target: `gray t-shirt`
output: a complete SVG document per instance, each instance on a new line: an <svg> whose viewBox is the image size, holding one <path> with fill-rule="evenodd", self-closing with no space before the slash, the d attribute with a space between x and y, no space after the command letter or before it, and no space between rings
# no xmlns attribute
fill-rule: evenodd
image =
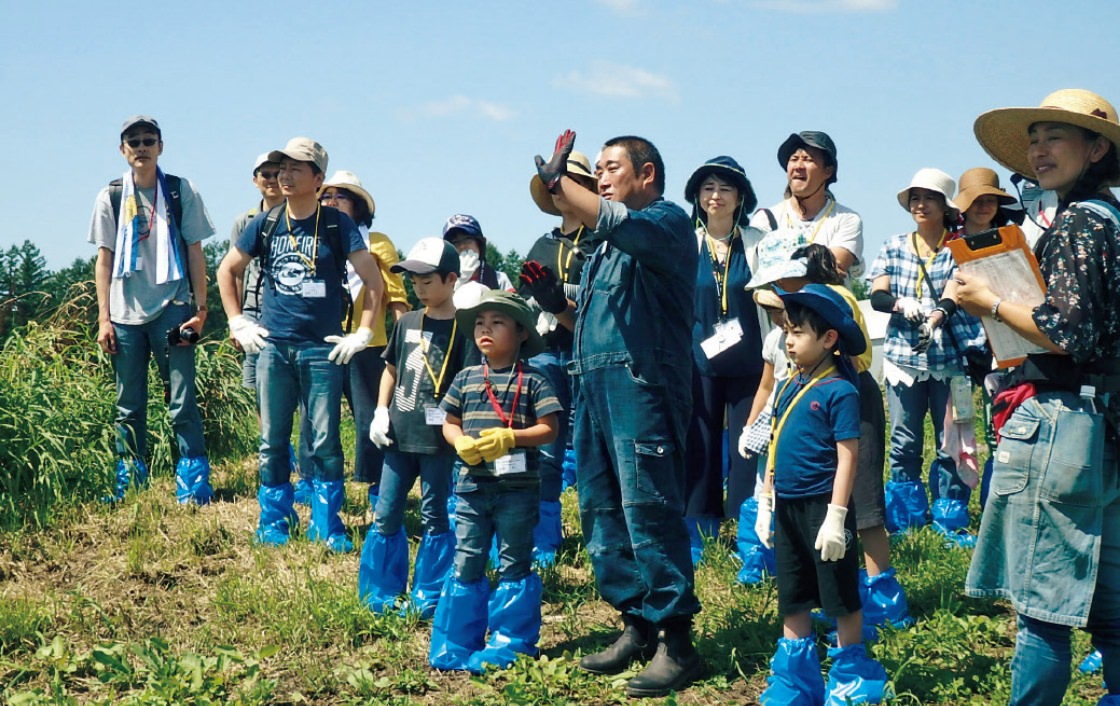
<svg viewBox="0 0 1120 706"><path fill-rule="evenodd" d="M252 258L244 273L242 283L242 313L260 320L261 314L261 294L260 289L262 272L259 258ZM236 219L231 230L230 243L230 251L236 249L236 243L247 226L257 214L263 212L263 201L259 206L243 213Z"/></svg>
<svg viewBox="0 0 1120 706"><path fill-rule="evenodd" d="M118 324L135 325L147 323L160 316L169 303L190 301L189 273L180 280L160 284L156 284L156 238L144 238L138 243L137 252L142 264L139 270L121 278L110 276L109 304L111 321ZM201 242L215 233L215 229L202 201L187 178L181 178L182 222L180 226L181 243L190 244ZM87 242L114 252L116 242L117 220L112 208L108 185L97 194ZM155 188L138 189L140 222L148 223L155 194ZM187 248L183 244L181 252L182 262L187 263Z"/></svg>

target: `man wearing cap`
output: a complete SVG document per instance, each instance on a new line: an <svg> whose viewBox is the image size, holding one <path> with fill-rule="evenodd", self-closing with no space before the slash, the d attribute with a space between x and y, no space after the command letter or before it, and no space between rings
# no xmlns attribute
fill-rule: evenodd
<svg viewBox="0 0 1120 706"><path fill-rule="evenodd" d="M829 134L818 131L803 131L789 136L778 149L778 162L786 170L787 186L784 199L770 209L759 209L751 219L750 225L764 232L776 232L758 245L758 264L760 270L776 262L787 260L794 249L814 242L826 245L833 253L840 269L847 273L849 282L862 262L863 235L861 217L855 212L837 203L828 187L837 182L837 149Z"/></svg>
<svg viewBox="0 0 1120 706"><path fill-rule="evenodd" d="M314 487L308 538L326 543L332 551L347 552L353 548L338 513L344 499L343 460L339 431L343 365L372 340L373 302L381 300L382 280L356 225L348 216L318 202L318 191L324 179L328 156L320 144L308 138L292 138L284 149L270 152L266 160L280 164L279 184L287 203L258 215L249 223L218 269L218 281L232 335L247 353L258 352L257 387L261 416L260 487L258 498L262 509L256 538L263 544L286 544L292 523L296 521L289 463L292 420L297 405L306 411L314 434L310 457ZM344 259L352 264L366 287L361 324L357 332L342 336ZM236 285L253 257L261 257L264 282L260 324L244 315Z"/></svg>
<svg viewBox="0 0 1120 706"><path fill-rule="evenodd" d="M650 141L629 135L608 140L596 164L600 197L585 190L566 173L575 134L568 130L559 139L549 162L537 157L538 174L561 213L574 215L601 243L583 270L570 371L576 376L581 396L576 413L575 433L581 520L600 594L622 613L623 633L611 647L581 659L581 668L597 673L623 672L634 658L652 658L646 669L627 683L631 696L661 696L688 683L703 670L690 638L692 616L701 609L696 595L688 535L683 516L684 448L691 410L691 333L698 254L692 227L685 211L663 198L665 178L662 158Z"/></svg>
<svg viewBox="0 0 1120 706"><path fill-rule="evenodd" d="M470 282L477 282L489 289L500 289L506 291L514 291L511 281L505 273L495 268L486 261L487 240L477 219L469 214L456 214L447 219L443 227L443 238L454 245L460 257L460 277L455 285L457 289L464 284Z"/></svg>
<svg viewBox="0 0 1120 706"><path fill-rule="evenodd" d="M195 393L195 369L193 343L202 332L206 318L206 265L201 242L216 232L203 203L188 180L166 174L157 166L163 147L161 128L153 117L138 115L124 121L119 149L131 168L119 180L102 189L97 197L88 239L98 247L95 271L99 323L97 341L112 360L117 386L117 448L119 454L113 500L120 500L131 482L143 485L147 479L147 374L149 357L154 357L165 385L166 396L180 454L176 467L177 499L181 503L207 504L212 495L202 424Z"/></svg>

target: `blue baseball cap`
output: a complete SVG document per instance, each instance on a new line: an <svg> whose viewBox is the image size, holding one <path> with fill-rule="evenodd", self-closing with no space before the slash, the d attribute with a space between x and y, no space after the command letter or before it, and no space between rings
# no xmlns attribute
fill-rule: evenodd
<svg viewBox="0 0 1120 706"><path fill-rule="evenodd" d="M794 292L787 292L776 286L774 290L786 305L793 302L812 310L825 320L829 328L837 330L839 336L839 349L842 354L858 356L866 352L866 341L863 331L853 317L849 306L842 296L827 285L811 283Z"/></svg>
<svg viewBox="0 0 1120 706"><path fill-rule="evenodd" d="M443 238L447 240L451 240L455 231L458 231L469 236L477 238L484 241L484 236L480 224L476 218L467 214L456 214L447 219L443 227Z"/></svg>

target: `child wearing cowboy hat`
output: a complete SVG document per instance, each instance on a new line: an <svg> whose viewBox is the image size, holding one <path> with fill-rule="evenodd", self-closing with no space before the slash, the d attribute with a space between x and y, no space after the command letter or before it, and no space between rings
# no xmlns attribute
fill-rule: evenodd
<svg viewBox="0 0 1120 706"><path fill-rule="evenodd" d="M535 328L535 313L519 295L499 290L485 291L477 304L456 313L460 328L473 331L474 342L485 358L484 364L459 371L440 405L446 414L442 432L464 463L456 480L456 549L453 572L449 575L434 618L429 661L436 669L484 672L488 667L507 668L519 654L535 655L540 630L542 585L539 576L532 571L533 529L537 524L540 492L540 447L556 439L561 406L546 377L523 361L541 352L545 343ZM492 594L486 572L488 551L496 534L499 547L499 582ZM483 642L488 628L491 636L488 645Z"/></svg>
<svg viewBox="0 0 1120 706"><path fill-rule="evenodd" d="M786 350L798 371L779 389L774 408L773 437L768 458L767 477L756 529L767 542L773 512L779 611L783 617L783 635L771 663L773 673L761 698L762 704L823 703L826 689L831 703L842 703L845 697L860 703L879 703L884 695L887 677L884 667L868 656L862 643L862 608L860 599L855 515L848 512L856 470L860 414L856 372L848 357L865 351L866 339L841 296L826 285L812 283L793 293L775 289L785 306L787 325ZM838 647L828 649L832 664L826 687L822 675L809 611L818 606L838 622Z"/></svg>

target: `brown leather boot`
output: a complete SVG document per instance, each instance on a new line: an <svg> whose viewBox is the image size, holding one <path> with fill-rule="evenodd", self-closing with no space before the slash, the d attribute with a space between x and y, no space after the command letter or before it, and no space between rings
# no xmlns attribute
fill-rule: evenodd
<svg viewBox="0 0 1120 706"><path fill-rule="evenodd" d="M584 656L579 663L579 667L586 671L598 674L616 674L625 670L635 658L648 659L653 656L655 649L655 630L652 624L637 616L622 614L622 621L624 626L622 633L612 645L602 651Z"/></svg>
<svg viewBox="0 0 1120 706"><path fill-rule="evenodd" d="M703 664L691 641L691 618L667 621L658 625L656 653L646 668L627 683L627 694L632 697L661 697L680 689L699 676L703 670Z"/></svg>

